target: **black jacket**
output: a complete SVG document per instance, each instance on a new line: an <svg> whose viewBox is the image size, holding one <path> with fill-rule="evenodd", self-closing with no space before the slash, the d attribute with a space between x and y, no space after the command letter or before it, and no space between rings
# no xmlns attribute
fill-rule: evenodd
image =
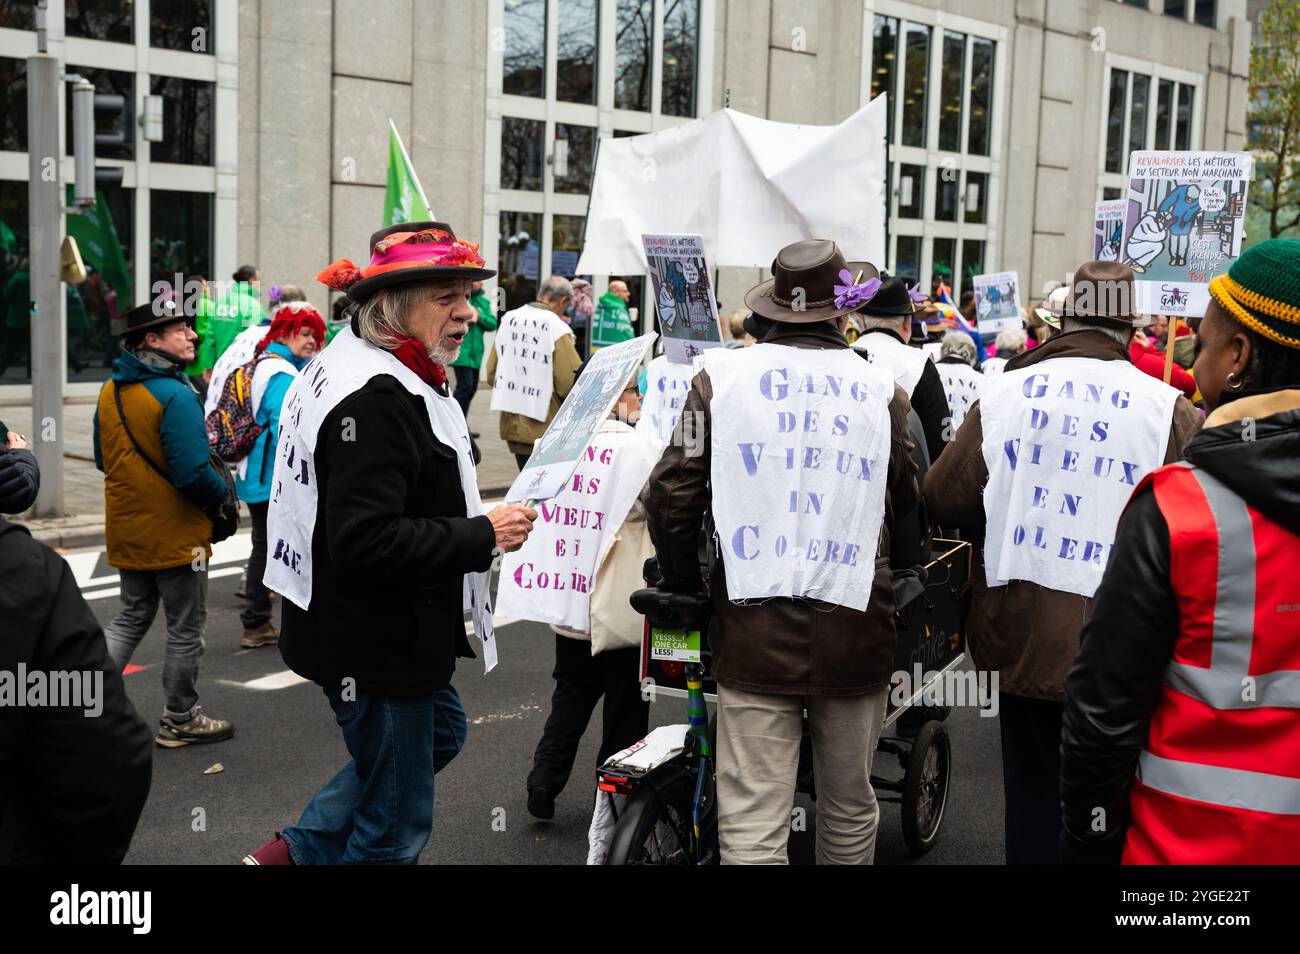
<svg viewBox="0 0 1300 954"><path fill-rule="evenodd" d="M150 788L153 746L150 731L127 697L122 677L108 656L104 635L83 598L67 563L46 546L32 539L27 529L0 519L0 678L13 684L22 663L27 673L91 673L103 679L97 700L101 713L87 717L87 708L0 705L0 863L118 864L126 854Z"/></svg>
<svg viewBox="0 0 1300 954"><path fill-rule="evenodd" d="M1135 493L1118 526L1114 547L1082 632L1080 650L1067 677L1061 753L1061 791L1063 811L1062 857L1076 863L1119 863L1127 824L1129 790L1178 633L1179 612L1170 583L1170 541L1168 527L1148 486ZM1223 482L1253 507L1292 532L1300 534L1300 394L1299 390L1244 397L1220 407L1184 450L1184 458ZM1253 419L1256 439L1243 441L1243 420ZM1094 830L1098 818L1106 820L1101 830Z"/></svg>
<svg viewBox="0 0 1300 954"><path fill-rule="evenodd" d="M280 646L285 663L298 674L327 687L351 676L359 689L394 696L428 695L445 686L453 676L456 655L474 657L466 637L462 601L463 574L490 567L496 536L486 515L467 519L455 451L433 439L425 405L389 375L379 375L341 402L322 422L315 458L319 497L312 546L312 601L308 612L286 600Z"/></svg>
<svg viewBox="0 0 1300 954"><path fill-rule="evenodd" d="M4 422L0 420L0 513L16 514L24 511L34 504L39 488L39 470L35 456L30 450L10 448L7 439L8 430Z"/></svg>
<svg viewBox="0 0 1300 954"><path fill-rule="evenodd" d="M921 375L909 397L910 404L920 420L925 437L926 447L931 465L937 460L947 443L945 432L951 420L951 414L943 384L933 361L927 360ZM899 335L886 328L871 328L865 334L886 334L902 340Z"/></svg>

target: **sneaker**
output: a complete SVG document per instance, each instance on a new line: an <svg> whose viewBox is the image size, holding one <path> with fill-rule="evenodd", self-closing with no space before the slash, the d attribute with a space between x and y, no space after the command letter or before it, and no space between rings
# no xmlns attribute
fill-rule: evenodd
<svg viewBox="0 0 1300 954"><path fill-rule="evenodd" d="M280 832L276 832L274 838L245 856L241 863L245 865L291 865L295 864L289 852L288 842L284 839Z"/></svg>
<svg viewBox="0 0 1300 954"><path fill-rule="evenodd" d="M528 796L527 809L531 815L539 819L546 820L553 819L555 812L555 805L554 800L545 789L539 786L531 789Z"/></svg>
<svg viewBox="0 0 1300 954"><path fill-rule="evenodd" d="M245 627L240 647L246 649L278 646L279 634L273 624L268 620L260 626L250 629Z"/></svg>
<svg viewBox="0 0 1300 954"><path fill-rule="evenodd" d="M228 721L209 718L202 712L201 707L196 707L194 714L187 722L177 722L165 715L160 721L160 728L155 738L155 743L161 747L180 747L192 744L203 744L223 741L233 736L235 727Z"/></svg>

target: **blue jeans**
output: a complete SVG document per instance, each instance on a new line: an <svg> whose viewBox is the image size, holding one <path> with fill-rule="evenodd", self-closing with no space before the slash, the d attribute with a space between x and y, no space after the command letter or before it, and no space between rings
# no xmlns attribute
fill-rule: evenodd
<svg viewBox="0 0 1300 954"><path fill-rule="evenodd" d="M467 731L466 716L456 689L449 685L430 696L402 698L357 691L355 701L344 701L340 687L324 689L352 759L309 803L297 825L282 831L295 864L416 864L433 828L434 774L450 762L463 746Z"/></svg>

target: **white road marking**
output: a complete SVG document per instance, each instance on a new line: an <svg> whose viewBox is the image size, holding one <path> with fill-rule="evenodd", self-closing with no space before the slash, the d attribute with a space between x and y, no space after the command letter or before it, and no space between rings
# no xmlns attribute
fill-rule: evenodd
<svg viewBox="0 0 1300 954"><path fill-rule="evenodd" d="M120 586L112 586L102 589L97 589L89 591L82 590L82 596L87 601L117 596L120 594ZM243 572L243 566L234 566L215 569L210 569L208 575L209 580L216 578L235 575Z"/></svg>
<svg viewBox="0 0 1300 954"><path fill-rule="evenodd" d="M516 720L525 718L532 712L541 710L541 704L526 703L519 706L514 710L507 710L502 712L486 714L469 720L471 725L479 725L501 721Z"/></svg>
<svg viewBox="0 0 1300 954"><path fill-rule="evenodd" d="M221 684L260 691L278 690L309 682L310 681L289 670L285 670L244 682L220 679L216 681Z"/></svg>

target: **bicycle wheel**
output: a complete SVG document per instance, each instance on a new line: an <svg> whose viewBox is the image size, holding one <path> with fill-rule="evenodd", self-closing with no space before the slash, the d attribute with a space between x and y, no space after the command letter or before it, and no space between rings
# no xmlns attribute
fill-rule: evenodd
<svg viewBox="0 0 1300 954"><path fill-rule="evenodd" d="M922 726L913 743L902 788L901 804L904 839L912 853L918 856L930 850L937 839L942 822L948 793L951 769L951 748L948 736L942 724L937 721L928 721Z"/></svg>
<svg viewBox="0 0 1300 954"><path fill-rule="evenodd" d="M629 799L615 829L606 860L607 865L647 864L652 865L687 865L696 863L690 851L692 821L691 816L694 782L692 773L680 771L661 781L656 780L653 789L646 779ZM716 811L714 805L713 784L710 778L706 783L706 804L709 809L702 821L701 837L705 845L716 844ZM716 850L706 850L706 856L716 857Z"/></svg>

